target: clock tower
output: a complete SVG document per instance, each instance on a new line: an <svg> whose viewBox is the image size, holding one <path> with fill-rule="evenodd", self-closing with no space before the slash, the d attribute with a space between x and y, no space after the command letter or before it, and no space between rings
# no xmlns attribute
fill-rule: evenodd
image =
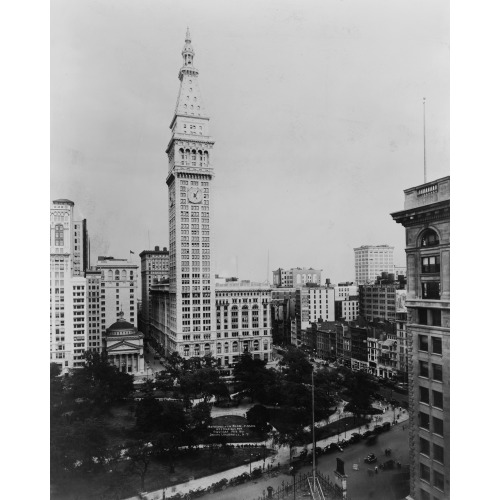
<svg viewBox="0 0 500 500"><path fill-rule="evenodd" d="M198 83L198 71L193 65L194 53L188 28L182 53L183 65L179 72L180 87L174 116L170 125L172 135L167 148L169 167L167 179L169 202L168 214L170 255L169 270L169 290L166 313L167 351L177 351L184 357L214 355L215 333L214 329L215 289L211 259L211 185L214 174L211 162L211 154L214 142L209 132L209 118L203 103Z"/></svg>

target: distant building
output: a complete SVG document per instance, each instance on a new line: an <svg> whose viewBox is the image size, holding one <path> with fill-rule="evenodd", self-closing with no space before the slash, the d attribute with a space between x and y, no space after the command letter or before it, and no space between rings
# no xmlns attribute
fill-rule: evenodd
<svg viewBox="0 0 500 500"><path fill-rule="evenodd" d="M161 251L159 246L155 246L155 250L144 250L139 255L141 259L141 313L139 316L139 322L140 330L147 336L149 336L149 321L151 313L150 292L151 285L168 279L169 273L169 252L165 246Z"/></svg>
<svg viewBox="0 0 500 500"><path fill-rule="evenodd" d="M101 320L102 332L104 333L109 326L117 321L122 313L125 320L135 325L137 324L137 316L136 312L137 302L137 274L138 266L125 259L118 259L111 257L99 256L97 262L96 269L101 272L101 303L102 313Z"/></svg>
<svg viewBox="0 0 500 500"><path fill-rule="evenodd" d="M87 281L84 276L84 272L88 265L88 239L85 219L81 221L76 220L74 214L74 203L66 199L53 200L50 212L50 361L58 364L64 371L83 365L83 353L88 348L87 327Z"/></svg>
<svg viewBox="0 0 500 500"><path fill-rule="evenodd" d="M273 286L278 287L300 287L308 284L321 285L321 270L317 270L310 268L309 269L296 267L288 270L280 268L273 272Z"/></svg>
<svg viewBox="0 0 500 500"><path fill-rule="evenodd" d="M295 316L295 288L282 288L271 288L271 322L273 343L284 344L291 344L291 321Z"/></svg>
<svg viewBox="0 0 500 500"><path fill-rule="evenodd" d="M394 269L393 257L394 247L387 245L379 245L375 246L371 245L365 245L354 249L355 257L355 279L358 284L372 283L381 272L393 273Z"/></svg>
<svg viewBox="0 0 500 500"><path fill-rule="evenodd" d="M408 281L406 303L408 314L407 328L411 352L409 372L410 458L410 498L417 500L442 500L450 498L450 176L404 190L405 197L404 210L390 214L396 222L402 224L406 230L407 277Z"/></svg>
<svg viewBox="0 0 500 500"><path fill-rule="evenodd" d="M295 289L295 317L291 322L291 344L299 346L302 344L302 331L305 331L313 323L319 321L335 321L335 291L333 287L327 286L306 286Z"/></svg>

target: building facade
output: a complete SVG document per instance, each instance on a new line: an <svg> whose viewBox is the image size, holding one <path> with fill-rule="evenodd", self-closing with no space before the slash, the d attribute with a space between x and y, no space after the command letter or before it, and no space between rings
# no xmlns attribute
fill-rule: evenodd
<svg viewBox="0 0 500 500"><path fill-rule="evenodd" d="M125 259L116 259L112 257L99 256L97 263L96 268L101 274L101 332L104 335L108 327L117 321L121 312L126 320L135 326L137 323L137 274L138 266Z"/></svg>
<svg viewBox="0 0 500 500"><path fill-rule="evenodd" d="M409 366L410 463L410 495L414 500L450 499L450 386L449 382L450 366L450 176L404 190L405 197L404 210L391 214L396 222L402 224L406 231L407 277L408 281L406 303L408 314L407 332L410 347Z"/></svg>
<svg viewBox="0 0 500 500"><path fill-rule="evenodd" d="M88 269L85 271L85 275L87 282L87 322L88 350L96 352L101 352L102 348L102 333L101 316L102 312L101 303L101 280L102 276L100 271L96 269Z"/></svg>
<svg viewBox="0 0 500 500"><path fill-rule="evenodd" d="M134 375L143 375L145 366L144 361L144 350L143 341L144 335L132 324L124 320L122 311L118 315L118 320L107 328L104 338L105 348L108 358L109 363L118 367L120 371Z"/></svg>
<svg viewBox="0 0 500 500"><path fill-rule="evenodd" d="M59 365L64 372L83 364L83 352L88 348L87 327L87 282L84 276L84 271L88 265L88 240L85 220L77 221L74 216L74 202L64 199L53 200L50 212L50 360Z"/></svg>
<svg viewBox="0 0 500 500"><path fill-rule="evenodd" d="M297 287L304 286L308 284L321 285L321 270L301 268L298 267L287 270L280 268L273 272L273 286L278 287Z"/></svg>
<svg viewBox="0 0 500 500"><path fill-rule="evenodd" d="M150 317L152 313L152 309L150 297L150 287L154 284L168 279L169 263L169 253L166 247L161 250L159 246L155 246L155 250L144 250L139 254L141 261L141 310L139 316L139 328L148 338L149 334L149 327Z"/></svg>
<svg viewBox="0 0 500 500"><path fill-rule="evenodd" d="M355 279L358 284L372 283L376 278L381 272L394 273L394 266L393 257L394 247L387 245L379 245L375 246L371 245L365 245L354 249L355 257Z"/></svg>

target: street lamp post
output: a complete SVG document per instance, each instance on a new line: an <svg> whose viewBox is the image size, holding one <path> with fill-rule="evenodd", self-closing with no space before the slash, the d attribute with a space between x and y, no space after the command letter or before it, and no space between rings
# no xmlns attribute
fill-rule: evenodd
<svg viewBox="0 0 500 500"><path fill-rule="evenodd" d="M313 491L316 492L316 457L315 434L315 429L314 406L314 368L311 373L312 379L312 439L313 447L312 445L313 461Z"/></svg>

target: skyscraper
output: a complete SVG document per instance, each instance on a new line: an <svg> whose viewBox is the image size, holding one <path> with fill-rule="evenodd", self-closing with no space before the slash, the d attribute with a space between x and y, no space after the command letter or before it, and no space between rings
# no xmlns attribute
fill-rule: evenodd
<svg viewBox="0 0 500 500"><path fill-rule="evenodd" d="M409 347L411 351L409 362L410 467L410 495L415 500L439 500L448 499L450 494L450 386L449 381L450 365L450 176L405 190L404 210L391 214L394 220L406 227L407 280L407 292L406 303L408 319L407 330Z"/></svg>
<svg viewBox="0 0 500 500"><path fill-rule="evenodd" d="M193 347L201 340L210 344L212 352L215 338L213 323L215 308L215 295L213 271L211 264L211 207L210 203L211 185L214 174L211 162L211 154L214 142L209 132L209 117L204 106L198 82L198 70L193 66L194 53L188 29L182 51L183 65L179 72L180 87L174 116L170 125L172 136L166 150L168 156L169 168L166 181L169 195L169 242L170 248L169 289L167 313L167 349L180 351L180 343Z"/></svg>
<svg viewBox="0 0 500 500"><path fill-rule="evenodd" d="M383 273L394 273L393 252L395 248L388 245L380 245L376 246L370 245L365 245L354 249L355 255L355 281L359 284L369 283L375 281L376 277Z"/></svg>
<svg viewBox="0 0 500 500"><path fill-rule="evenodd" d="M84 276L84 272L88 265L88 254L87 250L88 240L85 220L77 221L74 216L74 203L66 199L53 200L50 215L50 331L50 359L65 370L83 365L82 356L84 351L88 348L87 327L87 281Z"/></svg>

